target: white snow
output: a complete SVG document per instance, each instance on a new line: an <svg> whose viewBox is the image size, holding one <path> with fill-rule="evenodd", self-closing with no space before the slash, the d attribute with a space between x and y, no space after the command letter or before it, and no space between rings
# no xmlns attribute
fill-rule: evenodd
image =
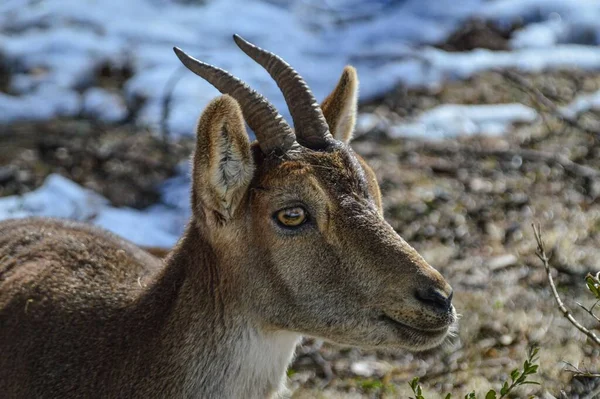
<svg viewBox="0 0 600 399"><path fill-rule="evenodd" d="M72 115L76 114L80 108L80 100L79 96L76 92L62 88L49 84L45 84L40 86L30 93L22 96L14 96L3 93L0 93L0 123L6 124L20 120L47 120L56 117Z"/></svg>
<svg viewBox="0 0 600 399"><path fill-rule="evenodd" d="M119 209L107 206L94 218L89 221L95 224L128 239L136 244L144 246L169 248L175 244L181 233L187 221L181 219L175 212L164 209L148 211L144 212L131 209L123 208ZM173 234L168 227L175 221L181 222L178 234Z"/></svg>
<svg viewBox="0 0 600 399"><path fill-rule="evenodd" d="M0 219L17 218L32 216L40 216L70 219L94 223L126 238L140 245L169 247L175 244L185 225L186 221L180 216L185 213L173 208L169 208L163 205L154 206L145 212L127 208L118 209L110 206L109 201L100 195L77 184L57 174L53 174L48 176L43 185L36 190L21 196L12 196L0 198ZM172 223L177 223L177 228L173 227Z"/></svg>
<svg viewBox="0 0 600 399"><path fill-rule="evenodd" d="M505 133L512 124L519 123L531 123L537 119L537 112L531 108L521 104L513 104L473 105L446 104L435 107L423 113L412 123L404 123L390 126L391 136L416 136L428 139L437 139L448 136L481 134L498 135Z"/></svg>
<svg viewBox="0 0 600 399"><path fill-rule="evenodd" d="M107 122L116 123L125 119L128 113L127 108L123 101L119 96L104 89L96 87L92 87L83 94L83 99L82 112L84 116L95 118Z"/></svg>
<svg viewBox="0 0 600 399"><path fill-rule="evenodd" d="M323 98L332 87L345 63L357 65L362 81L362 97L366 98L381 94L401 81L414 85L433 85L449 78L463 78L482 70L497 67L513 66L527 70L538 70L565 65L575 65L589 69L600 69L600 49L594 47L599 38L600 3L593 0L570 1L566 0L466 0L458 2L451 0L362 1L358 0L271 2L256 0L231 0L207 1L200 5L187 5L166 0L45 0L40 1L12 0L0 6L0 52L17 75L10 85L15 96L2 100L2 121L79 114L81 109L71 106L71 97L95 84L95 72L106 62L115 67L130 65L134 74L121 93L128 101L143 98L147 100L139 115L138 122L156 126L161 118L160 106L169 78L181 72L181 79L174 88L169 126L177 134L190 134L200 109L218 93L211 86L189 72L183 72L171 49L175 44L196 57L224 68L239 76L268 97L287 115L284 103L276 87L265 72L238 49L231 39L232 33L238 33L263 47L277 52L298 69L319 98ZM520 51L499 53L476 51L468 53L449 53L426 46L442 40L466 18L483 16L504 23L521 19L528 23L511 44ZM24 98L41 100L51 87L68 105L59 110L51 107L30 116L22 111ZM105 96L101 101L104 111L93 114L111 122L125 111L124 105ZM87 106L90 98L78 105ZM42 94L37 88L46 85Z"/></svg>
<svg viewBox="0 0 600 399"><path fill-rule="evenodd" d="M457 53L448 53L434 48L424 49L421 55L423 59L420 74L415 73L415 80L410 83L416 84L427 84L434 85L449 79L465 79L478 72L494 69L516 68L527 72L539 72L549 69L563 67L576 67L581 69L594 70L600 70L600 47L568 44L554 46L550 49L546 48L527 48L510 51L492 51L485 49L477 49L469 52Z"/></svg>
<svg viewBox="0 0 600 399"><path fill-rule="evenodd" d="M23 196L12 196L0 198L0 219L23 217L34 215L52 217L69 218L80 220L87 220L94 217L104 207L108 205L108 200L90 190L84 189L75 183L57 174L50 174L43 185L36 190Z"/></svg>
<svg viewBox="0 0 600 399"><path fill-rule="evenodd" d="M7 124L19 120L41 120L80 115L115 123L127 117L128 105L144 100L136 122L155 128L161 119L161 105L170 82L175 82L168 125L174 134L191 134L199 112L218 92L207 83L183 68L171 50L176 45L195 57L231 71L269 98L284 115L288 114L278 89L265 72L238 49L230 38L234 32L282 56L303 75L319 99L332 89L345 63L356 65L361 81L361 99L382 94L401 82L407 85L435 86L448 79L462 79L484 70L510 67L531 71L570 66L591 70L600 70L600 0L352 0L208 0L189 3L168 0L5 0L0 2L0 60L11 72L9 93L0 93L0 123ZM190 214L188 201L189 169L183 165L179 175L161 185L162 202L144 211L112 208L106 199L57 175L50 175L42 187L21 197L0 198L0 219L38 215L72 218L94 222L142 245L172 246ZM456 134L499 134L515 123L528 123L536 118L535 111L516 103L491 106L442 105L425 113L406 125L393 125L397 134L414 134L432 138ZM520 20L525 26L510 39L511 51L476 50L464 53L448 53L431 45L444 40L464 19L480 17L508 25ZM122 87L109 90L97 87L97 71L107 64L116 69L128 67L134 75ZM569 114L600 108L600 93L578 97L562 111ZM367 131L388 122L377 114L359 116L359 131Z"/></svg>
<svg viewBox="0 0 600 399"><path fill-rule="evenodd" d="M571 103L559 109L560 112L567 117L574 118L581 114L585 112L592 111L596 111L600 110L600 90L590 94L585 94L577 96Z"/></svg>
<svg viewBox="0 0 600 399"><path fill-rule="evenodd" d="M510 42L512 48L526 48L531 47L548 48L557 44L568 32L568 25L564 23L558 14L554 14L553 18L539 23L533 23L516 32L511 39Z"/></svg>

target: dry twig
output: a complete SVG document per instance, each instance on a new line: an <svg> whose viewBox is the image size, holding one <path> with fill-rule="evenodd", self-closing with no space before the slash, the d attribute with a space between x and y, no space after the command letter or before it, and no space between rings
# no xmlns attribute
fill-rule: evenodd
<svg viewBox="0 0 600 399"><path fill-rule="evenodd" d="M600 319L594 312L593 314L593 310L600 301L597 301L589 308L586 307L582 304L578 302L575 303L579 306L592 317L597 321L600 323Z"/></svg>
<svg viewBox="0 0 600 399"><path fill-rule="evenodd" d="M450 148L441 146L432 146L428 148L444 153L454 153L458 152L468 154L479 156L490 156L510 159L516 156L520 157L526 161L560 165L564 170L573 175L589 179L600 178L600 171L585 165L582 165L572 161L565 155L557 153L552 153L536 150L519 148L513 149L480 149L463 146L454 147Z"/></svg>
<svg viewBox="0 0 600 399"><path fill-rule="evenodd" d="M163 148L166 154L169 150L168 142L169 138L169 134L168 121L170 115L171 107L170 107L174 90L176 85L183 76L185 69L181 67L176 70L173 73L165 84L164 93L161 104L161 116L160 127L161 135L163 142L164 146Z"/></svg>
<svg viewBox="0 0 600 399"><path fill-rule="evenodd" d="M551 275L551 272L549 264L549 259L546 253L545 245L542 239L540 227L539 225L532 224L533 229L537 245L537 249L536 254L543 263L551 289L560 310L567 319L579 330L589 337L594 342L598 345L600 345L600 338L577 321L566 307L563 302L558 293L555 284Z"/></svg>
<svg viewBox="0 0 600 399"><path fill-rule="evenodd" d="M565 370L573 374L573 376L577 377L594 378L599 378L600 374L599 373L591 372L586 370L582 370L576 366L569 362L565 361L563 361L570 369Z"/></svg>
<svg viewBox="0 0 600 399"><path fill-rule="evenodd" d="M541 162L560 165L568 172L574 175L586 178L596 178L600 177L600 172L593 168L573 162L565 155L557 153L550 153L536 150L517 148L519 149L493 150L466 150L469 152L476 152L480 154L501 157L512 156L519 156L524 160Z"/></svg>
<svg viewBox="0 0 600 399"><path fill-rule="evenodd" d="M561 111L555 103L547 97L537 88L531 84L522 76L514 71L506 70L498 70L497 72L507 80L513 83L518 88L526 93L530 94L536 102L544 106L557 118L561 121L570 126L592 135L600 139L600 131L589 128L580 123L576 118L565 115L565 113Z"/></svg>
<svg viewBox="0 0 600 399"><path fill-rule="evenodd" d="M562 361L570 368L565 370L570 373L571 373L573 377L578 378L600 378L600 374L595 372L591 372L587 370L582 370L573 364L566 361ZM599 397L596 395L600 394L600 387L598 387L588 394L582 398L585 399L593 399Z"/></svg>

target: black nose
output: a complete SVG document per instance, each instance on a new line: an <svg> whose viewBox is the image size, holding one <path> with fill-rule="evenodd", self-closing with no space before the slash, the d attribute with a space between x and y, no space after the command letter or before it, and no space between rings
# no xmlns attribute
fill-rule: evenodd
<svg viewBox="0 0 600 399"><path fill-rule="evenodd" d="M453 293L451 290L448 296L440 290L430 287L429 288L417 290L415 295L417 299L426 304L430 306L434 307L439 310L447 311L451 308L451 304Z"/></svg>

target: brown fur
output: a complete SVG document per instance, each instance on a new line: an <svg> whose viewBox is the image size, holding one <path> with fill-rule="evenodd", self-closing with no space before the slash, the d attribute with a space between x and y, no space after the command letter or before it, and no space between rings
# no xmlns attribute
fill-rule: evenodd
<svg viewBox="0 0 600 399"><path fill-rule="evenodd" d="M170 250L169 248L161 247L140 247L144 250L154 256L163 259L169 254Z"/></svg>
<svg viewBox="0 0 600 399"><path fill-rule="evenodd" d="M373 172L348 146L354 124L357 83L354 70L346 69L337 87L322 106L333 134L341 141L321 152L301 147L283 156L265 156L256 143L249 144L239 106L230 96L221 96L209 105L199 121L197 147L193 159L192 200L193 218L181 239L164 261L105 231L77 223L43 218L0 222L0 391L3 398L161 397L236 398L270 397L278 392L299 336L307 334L343 344L371 347L426 349L442 343L456 318L449 302L450 288L438 272L428 265L383 219L380 192ZM310 217L299 229L289 230L278 225L273 216L280 209L303 206ZM436 292L436 299L425 293Z"/></svg>
<svg viewBox="0 0 600 399"><path fill-rule="evenodd" d="M338 140L348 144L352 138L356 117L356 112L358 92L358 80L356 70L351 66L346 66L336 87L328 97L323 102L321 107L325 117L328 122L330 130L334 137ZM342 114L344 117L337 117Z"/></svg>

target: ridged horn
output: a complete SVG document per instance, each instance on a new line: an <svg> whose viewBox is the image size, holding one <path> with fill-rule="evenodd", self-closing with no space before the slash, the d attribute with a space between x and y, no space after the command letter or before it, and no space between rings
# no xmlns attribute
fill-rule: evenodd
<svg viewBox="0 0 600 399"><path fill-rule="evenodd" d="M328 125L320 107L310 89L298 72L280 57L266 50L260 48L246 41L238 35L234 35L234 40L240 49L264 68L275 81L282 92L293 120L297 139L303 145L315 149L325 148L334 139L329 131Z"/></svg>
<svg viewBox="0 0 600 399"><path fill-rule="evenodd" d="M240 105L244 118L255 134L262 152L267 155L273 152L284 153L296 144L296 137L293 130L270 102L265 98L242 81L222 69L200 61L188 55L179 48L174 47L174 52L183 64L190 70L207 81L222 93L232 96Z"/></svg>

